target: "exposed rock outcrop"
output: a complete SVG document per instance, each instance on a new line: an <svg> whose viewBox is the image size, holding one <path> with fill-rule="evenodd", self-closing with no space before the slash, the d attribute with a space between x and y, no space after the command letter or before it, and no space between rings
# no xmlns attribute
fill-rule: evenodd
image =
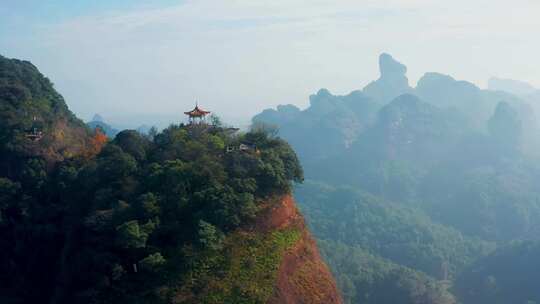
<svg viewBox="0 0 540 304"><path fill-rule="evenodd" d="M412 92L412 88L409 86L408 79L406 76L407 67L394 59L391 55L384 53L380 55L379 60L380 77L379 79L368 84L363 90L364 94L376 100L384 102L388 102L400 95L403 94Z"/></svg>
<svg viewBox="0 0 540 304"><path fill-rule="evenodd" d="M273 294L269 300L268 304L313 304L322 303L326 304L343 303L332 275L320 256L317 246L306 226L303 218L300 214L292 197L288 194L276 204L266 210L261 216L260 221L257 225L258 229L266 230L297 229L301 232L301 236L295 244L284 255L278 270L277 279Z"/></svg>

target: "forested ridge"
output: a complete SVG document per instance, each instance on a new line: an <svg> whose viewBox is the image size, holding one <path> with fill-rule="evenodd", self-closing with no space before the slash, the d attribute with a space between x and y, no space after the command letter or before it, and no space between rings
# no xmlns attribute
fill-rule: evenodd
<svg viewBox="0 0 540 304"><path fill-rule="evenodd" d="M481 89L469 82L456 80L450 76L438 73L426 73L413 88L406 77L407 68L387 54L380 56L381 77L364 88L342 96L334 95L324 88L311 96L309 106L302 110L292 105L283 105L265 110L252 119L255 124L274 126L299 154L305 170L306 182L295 191L295 195L348 303L538 303L540 299L536 288L527 283L515 287L512 282L532 282L539 258L534 254L540 229L540 164L539 125L534 111L540 100L525 99L507 92Z"/></svg>
<svg viewBox="0 0 540 304"><path fill-rule="evenodd" d="M63 99L31 63L0 57L0 113L1 117L0 192L0 303L266 303L274 294L280 263L294 246L312 251L308 256L317 259L316 248L309 247L309 235L299 215L292 213L298 223L270 229L255 229L258 215L265 208L280 206L277 201L291 192L293 184L303 181L303 172L295 153L286 142L261 129L235 134L220 125L173 125L157 133L143 135L133 130L123 130L110 140L99 130L90 130L69 111ZM316 264L322 272L313 274L325 280L329 290L315 292L321 301L328 297L340 302L331 275L325 276L323 263L316 260L305 260ZM302 270L302 276L295 279L303 287L310 274ZM249 144L250 149L229 151L225 147L237 147L243 143Z"/></svg>

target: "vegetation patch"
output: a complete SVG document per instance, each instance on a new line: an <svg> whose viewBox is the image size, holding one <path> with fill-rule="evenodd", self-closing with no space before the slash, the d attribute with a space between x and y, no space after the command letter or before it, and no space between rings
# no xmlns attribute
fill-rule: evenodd
<svg viewBox="0 0 540 304"><path fill-rule="evenodd" d="M278 270L284 254L296 244L301 237L301 231L293 228L269 232L265 234L239 231L232 234L224 241L224 248L217 252L205 252L204 257L197 262L198 266L195 272L188 275L196 283L191 286L191 290L203 289L192 303L265 303L272 294L274 288Z"/></svg>

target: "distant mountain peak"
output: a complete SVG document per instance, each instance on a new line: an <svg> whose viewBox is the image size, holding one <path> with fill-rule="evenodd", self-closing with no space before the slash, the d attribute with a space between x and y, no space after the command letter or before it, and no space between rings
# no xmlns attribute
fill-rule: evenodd
<svg viewBox="0 0 540 304"><path fill-rule="evenodd" d="M388 77L404 77L406 80L407 67L403 64L394 59L390 54L386 53L382 53L379 57L379 66L381 78Z"/></svg>
<svg viewBox="0 0 540 304"><path fill-rule="evenodd" d="M319 89L317 93L315 94L319 97L327 97L332 96L331 92L327 89L326 88L323 88Z"/></svg>
<svg viewBox="0 0 540 304"><path fill-rule="evenodd" d="M488 89L492 90L503 91L519 96L524 96L533 94L538 90L533 86L527 82L516 80L493 77L488 80Z"/></svg>
<svg viewBox="0 0 540 304"><path fill-rule="evenodd" d="M456 81L453 77L449 75L436 72L426 72L420 79L418 83L419 86L425 82L431 81L446 82L454 82Z"/></svg>
<svg viewBox="0 0 540 304"><path fill-rule="evenodd" d="M104 118L99 114L96 113L93 117L91 121L96 122L104 122Z"/></svg>
<svg viewBox="0 0 540 304"><path fill-rule="evenodd" d="M386 103L398 96L402 94L412 92L412 89L409 85L408 78L406 77L407 67L403 64L396 60L389 54L384 53L379 56L379 62L380 78L377 80L372 82L365 87L363 91L366 95L372 98Z"/></svg>

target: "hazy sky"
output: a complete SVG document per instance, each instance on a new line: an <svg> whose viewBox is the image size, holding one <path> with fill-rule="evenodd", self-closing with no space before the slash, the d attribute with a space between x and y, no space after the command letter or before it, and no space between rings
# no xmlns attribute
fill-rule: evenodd
<svg viewBox="0 0 540 304"><path fill-rule="evenodd" d="M32 61L53 81L74 112L86 120L96 113L120 120L121 116L176 115L183 120L182 112L192 107L195 101L226 118L247 118L265 108L290 102L304 108L307 104L309 95L323 86L338 95L360 88L378 77L377 58L381 52L388 52L409 67L409 78L414 85L424 72L437 71L484 86L489 77L495 76L525 80L540 87L540 0L276 0L268 1L246 0L151 1L113 0L74 1L70 0L0 0L0 54Z"/></svg>

